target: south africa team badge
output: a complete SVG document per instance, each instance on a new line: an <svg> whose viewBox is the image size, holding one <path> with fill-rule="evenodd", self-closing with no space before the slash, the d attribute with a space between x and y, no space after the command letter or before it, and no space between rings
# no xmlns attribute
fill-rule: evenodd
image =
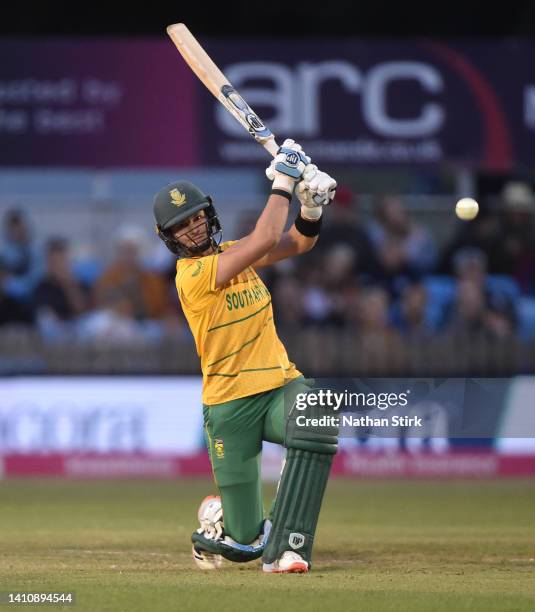
<svg viewBox="0 0 535 612"><path fill-rule="evenodd" d="M223 440L221 439L215 439L214 442L214 448L216 456L219 460L224 458L224 447Z"/></svg>

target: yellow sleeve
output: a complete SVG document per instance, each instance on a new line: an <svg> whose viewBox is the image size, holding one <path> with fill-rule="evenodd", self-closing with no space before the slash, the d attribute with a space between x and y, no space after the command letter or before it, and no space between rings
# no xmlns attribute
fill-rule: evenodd
<svg viewBox="0 0 535 612"><path fill-rule="evenodd" d="M177 289L181 302L192 310L202 310L211 302L217 291L215 284L216 280L217 262L219 254L215 254L200 258L180 262L177 270L176 283Z"/></svg>

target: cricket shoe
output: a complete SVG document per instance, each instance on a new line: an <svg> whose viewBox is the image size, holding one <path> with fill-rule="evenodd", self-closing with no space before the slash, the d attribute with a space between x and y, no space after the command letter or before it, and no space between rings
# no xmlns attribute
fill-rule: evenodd
<svg viewBox="0 0 535 612"><path fill-rule="evenodd" d="M280 558L271 563L263 563L263 571L267 573L307 573L309 570L309 564L298 553L291 551L285 551Z"/></svg>
<svg viewBox="0 0 535 612"><path fill-rule="evenodd" d="M221 500L220 496L208 495L202 501L199 507L197 515L200 525L197 533L205 533L209 538L214 539L221 537L223 533L223 513Z"/></svg>
<svg viewBox="0 0 535 612"><path fill-rule="evenodd" d="M201 534L211 540L216 540L223 536L222 507L220 496L209 495L203 499L198 510L198 518L200 526L196 533ZM223 559L221 555L210 552L202 549L199 545L193 544L192 549L192 553L193 559L198 568L204 570L214 570L221 567Z"/></svg>
<svg viewBox="0 0 535 612"><path fill-rule="evenodd" d="M210 553L195 547L193 544L192 549L192 553L193 559L197 567L202 570L215 570L220 568L222 564L223 560L222 556L216 554Z"/></svg>

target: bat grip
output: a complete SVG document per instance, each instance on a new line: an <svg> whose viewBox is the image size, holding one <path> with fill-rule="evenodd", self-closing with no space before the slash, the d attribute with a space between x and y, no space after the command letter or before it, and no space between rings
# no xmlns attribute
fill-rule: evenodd
<svg viewBox="0 0 535 612"><path fill-rule="evenodd" d="M268 152L274 157L277 155L279 147L276 141L275 140L274 136L271 136L263 145Z"/></svg>

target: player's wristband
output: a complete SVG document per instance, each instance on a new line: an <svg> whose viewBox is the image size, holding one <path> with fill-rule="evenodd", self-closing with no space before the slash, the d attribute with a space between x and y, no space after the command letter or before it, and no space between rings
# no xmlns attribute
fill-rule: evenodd
<svg viewBox="0 0 535 612"><path fill-rule="evenodd" d="M292 194L282 189L278 189L276 188L271 190L271 195L278 195L287 198L290 203L292 199Z"/></svg>
<svg viewBox="0 0 535 612"><path fill-rule="evenodd" d="M321 216L318 220L314 221L309 220L302 217L300 211L294 223L296 230L303 235L307 237L314 237L319 235L321 230L322 222L323 217Z"/></svg>

